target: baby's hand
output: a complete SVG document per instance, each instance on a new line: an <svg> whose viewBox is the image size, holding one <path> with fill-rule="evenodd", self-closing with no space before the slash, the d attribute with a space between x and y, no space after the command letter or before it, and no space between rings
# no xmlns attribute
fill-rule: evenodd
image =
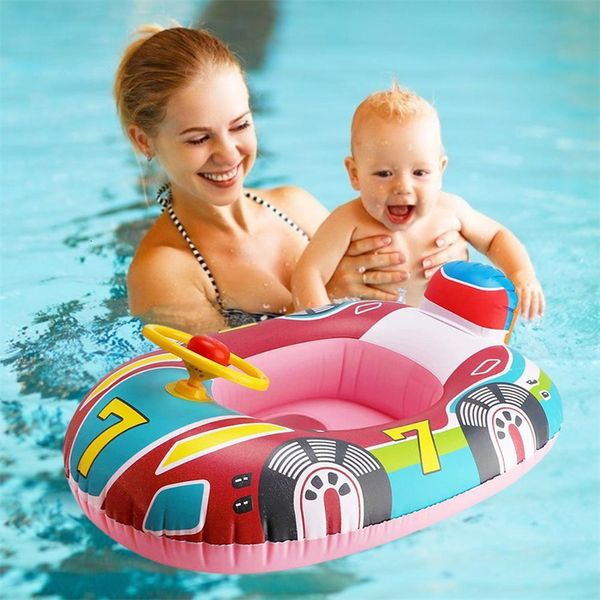
<svg viewBox="0 0 600 600"><path fill-rule="evenodd" d="M510 278L515 286L519 298L520 306L520 312L524 319L532 320L536 317L542 317L545 309L545 299L541 285L533 273L524 271L517 271Z"/></svg>

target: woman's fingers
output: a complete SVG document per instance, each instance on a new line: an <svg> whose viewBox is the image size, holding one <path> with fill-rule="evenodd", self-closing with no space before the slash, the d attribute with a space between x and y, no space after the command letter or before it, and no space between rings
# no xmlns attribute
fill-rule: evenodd
<svg viewBox="0 0 600 600"><path fill-rule="evenodd" d="M365 287L365 291L363 295L357 296L366 299L370 299L382 301L395 301L399 299L399 294L394 294L384 291L380 289L369 286L370 287Z"/></svg>
<svg viewBox="0 0 600 600"><path fill-rule="evenodd" d="M429 276L433 275L435 268L440 266L450 261L457 260L468 260L468 246L466 240L462 237L458 231L454 230L448 232L437 238L435 242L438 249L425 257L422 262L423 269L426 271L433 268Z"/></svg>
<svg viewBox="0 0 600 600"><path fill-rule="evenodd" d="M450 246L458 241L462 237L459 231L457 229L446 232L437 238L434 242L437 248L444 248Z"/></svg>
<svg viewBox="0 0 600 600"><path fill-rule="evenodd" d="M349 246L346 253L346 256L355 256L368 255L379 250L385 249L391 242L391 237L387 236L373 236L371 237L365 238L353 241ZM405 262L405 257L398 253L401 258L400 263Z"/></svg>
<svg viewBox="0 0 600 600"><path fill-rule="evenodd" d="M406 282L410 277L409 273L402 271L388 271L368 270L363 273L362 280L363 284L368 285L380 285L398 283Z"/></svg>
<svg viewBox="0 0 600 600"><path fill-rule="evenodd" d="M362 255L354 258L356 262L356 269L358 272L362 272L392 267L398 267L404 263L405 259L401 252L394 252ZM395 272L405 273L405 278L408 278L408 272L400 268Z"/></svg>
<svg viewBox="0 0 600 600"><path fill-rule="evenodd" d="M329 297L335 299L351 297L372 298L380 300L396 300L398 296L398 288L410 277L409 273L403 270L398 263L400 257L398 253L384 253L376 255L363 255L355 257L344 256L326 287ZM378 290L371 286L388 286L392 288ZM393 268L393 270L380 270L385 268Z"/></svg>
<svg viewBox="0 0 600 600"><path fill-rule="evenodd" d="M422 260L422 265L424 270L435 268L440 266L451 260L454 260L453 256L455 251L454 247L446 248L437 252L433 255L429 256Z"/></svg>

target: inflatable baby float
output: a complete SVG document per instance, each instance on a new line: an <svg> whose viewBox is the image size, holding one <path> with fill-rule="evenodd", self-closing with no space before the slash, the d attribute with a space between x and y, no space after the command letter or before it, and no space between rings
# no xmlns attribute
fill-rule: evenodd
<svg viewBox="0 0 600 600"><path fill-rule="evenodd" d="M392 302L358 301L329 306L220 332L211 338L195 337L162 326L145 326L145 335L164 348L131 360L105 377L82 400L69 425L64 446L65 470L71 490L85 514L105 533L140 555L179 568L226 573L262 572L296 567L344 556L404 536L479 502L511 484L541 460L555 442L562 418L559 393L545 372L506 344L516 313L517 298L512 284L495 268L457 261L443 266L431 280L419 309Z"/></svg>

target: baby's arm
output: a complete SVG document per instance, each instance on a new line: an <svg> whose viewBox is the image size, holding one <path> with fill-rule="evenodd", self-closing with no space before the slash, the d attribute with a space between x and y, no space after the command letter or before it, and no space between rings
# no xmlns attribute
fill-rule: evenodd
<svg viewBox="0 0 600 600"><path fill-rule="evenodd" d="M299 259L292 277L291 286L295 309L313 308L328 304L330 300L326 291L326 286L350 244L355 227L351 214L346 205L342 205L331 214L321 225Z"/></svg>
<svg viewBox="0 0 600 600"><path fill-rule="evenodd" d="M463 199L456 196L449 196L450 202L461 222L461 233L477 250L485 254L493 263L499 267L514 284L520 301L520 312L526 319L532 319L537 316L543 316L545 305L543 290L536 276L535 271L526 249L513 233L499 223L472 208Z"/></svg>

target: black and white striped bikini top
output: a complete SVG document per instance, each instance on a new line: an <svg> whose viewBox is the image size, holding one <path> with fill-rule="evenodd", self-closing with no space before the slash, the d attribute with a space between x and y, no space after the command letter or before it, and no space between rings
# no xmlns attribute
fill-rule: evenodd
<svg viewBox="0 0 600 600"><path fill-rule="evenodd" d="M189 247L200 266L206 274L214 290L219 310L229 328L257 322L282 315L275 313L253 313L233 308L226 308L215 279L205 260L189 236L186 230L173 209L170 185L165 183L157 192L156 200L166 212ZM258 196L246 191L244 196L260 205L265 206L307 240L309 240L308 235L292 220L277 208Z"/></svg>

